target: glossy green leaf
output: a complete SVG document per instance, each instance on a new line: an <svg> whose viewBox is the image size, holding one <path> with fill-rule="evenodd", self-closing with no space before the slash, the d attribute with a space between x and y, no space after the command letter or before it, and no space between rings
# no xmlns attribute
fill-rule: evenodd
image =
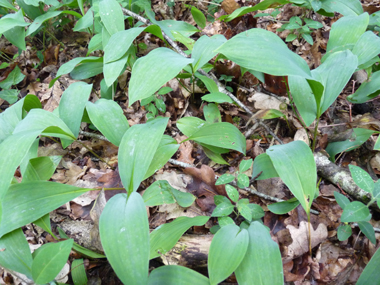
<svg viewBox="0 0 380 285"><path fill-rule="evenodd" d="M84 193L89 190L65 184L45 181L31 181L33 182L15 184L11 185L4 198L2 201L2 217L0 225L0 237L11 231L34 221ZM45 205L42 208L41 205Z"/></svg>
<svg viewBox="0 0 380 285"><path fill-rule="evenodd" d="M288 200L268 205L268 209L273 213L277 214L278 215L282 215L287 213L291 211L297 207L300 203L295 197Z"/></svg>
<svg viewBox="0 0 380 285"><path fill-rule="evenodd" d="M89 28L91 29L94 24L94 11L92 7L91 8L87 10L86 14L83 14L83 7L80 6L81 10L81 11L84 16L77 21L73 29L73 31L77 32L81 31L85 32L87 28ZM84 0L79 0L82 1Z"/></svg>
<svg viewBox="0 0 380 285"><path fill-rule="evenodd" d="M212 103L209 104L204 106L203 109L205 120L209 123L218 123L222 121L220 112L216 104Z"/></svg>
<svg viewBox="0 0 380 285"><path fill-rule="evenodd" d="M11 13L4 16L0 19L0 34L2 34L7 31L15 27L16 26L25 27L29 25L30 25L30 23L26 23L23 18L21 20L20 15L23 16L21 8L18 12L13 14Z"/></svg>
<svg viewBox="0 0 380 285"><path fill-rule="evenodd" d="M88 46L88 50L86 56L87 56L93 52L97 50L101 50L103 49L102 40L102 34L95 34L91 39Z"/></svg>
<svg viewBox="0 0 380 285"><path fill-rule="evenodd" d="M343 224L339 226L337 230L337 234L339 241L344 241L348 239L352 234L352 230L350 225L348 224Z"/></svg>
<svg viewBox="0 0 380 285"><path fill-rule="evenodd" d="M345 141L335 142L329 143L326 149L327 153L330 155L330 159L334 162L335 162L335 155L341 152L346 151L350 151L355 149L364 143L372 135L374 131L368 129L358 128L354 128L352 133L351 138Z"/></svg>
<svg viewBox="0 0 380 285"><path fill-rule="evenodd" d="M131 79L129 85L129 106L133 104L136 101L149 97L154 93L168 81L175 77L185 66L193 62L193 59L186 58L167 48L157 48L145 56L138 59L133 66ZM150 84L145 84L148 77Z"/></svg>
<svg viewBox="0 0 380 285"><path fill-rule="evenodd" d="M239 199L239 194L236 188L228 184L225 187L228 197L234 202L236 203Z"/></svg>
<svg viewBox="0 0 380 285"><path fill-rule="evenodd" d="M125 66L129 58L129 54L127 54L117 60L108 63L104 63L103 68L102 70L104 74L104 78L105 82L108 87L112 85L117 79L125 69Z"/></svg>
<svg viewBox="0 0 380 285"><path fill-rule="evenodd" d="M118 194L112 197L107 203L101 215L99 223L99 229L102 246L109 262L120 280L125 284L146 284L148 279L149 259L149 227L147 213L142 197L138 193L134 192L127 197L127 194Z"/></svg>
<svg viewBox="0 0 380 285"><path fill-rule="evenodd" d="M363 13L363 9L361 4L359 0L324 0L326 1L321 1L322 5L321 8L328 12L337 12L345 16L349 16L353 15L353 16L362 14Z"/></svg>
<svg viewBox="0 0 380 285"><path fill-rule="evenodd" d="M6 269L8 269L24 274L31 279L32 273L31 274L32 261L33 261L29 246L27 241L21 228L19 228L3 236L0 240L0 265Z"/></svg>
<svg viewBox="0 0 380 285"><path fill-rule="evenodd" d="M350 163L349 167L352 177L357 186L358 186L363 190L371 194L373 193L374 186L374 182L369 174L358 166L352 165Z"/></svg>
<svg viewBox="0 0 380 285"><path fill-rule="evenodd" d="M37 31L38 27L39 29L43 23L48 20L52 18L57 16L63 12L61 11L48 11L35 19L32 24L28 28L26 36L28 36L36 31Z"/></svg>
<svg viewBox="0 0 380 285"><path fill-rule="evenodd" d="M249 187L249 178L246 174L242 173L239 173L237 177L237 184L239 188L242 188Z"/></svg>
<svg viewBox="0 0 380 285"><path fill-rule="evenodd" d="M128 193L136 191L147 172L158 147L169 118L161 118L161 117L140 125L135 125L128 129L122 138L119 148L118 158L119 162L119 171L122 182Z"/></svg>
<svg viewBox="0 0 380 285"><path fill-rule="evenodd" d="M161 256L159 254L165 254L174 247L180 238L190 227L195 226L201 226L205 224L210 218L206 216L198 216L193 218L185 217L180 217L169 223L164 224L154 230L150 234L150 259Z"/></svg>
<svg viewBox="0 0 380 285"><path fill-rule="evenodd" d="M198 70L200 68L215 56L218 54L214 51L224 43L228 40L222 35L215 35L211 37L209 37L206 35L201 36L196 42L192 51L191 57L194 59L194 71Z"/></svg>
<svg viewBox="0 0 380 285"><path fill-rule="evenodd" d="M380 94L380 71L375 71L372 75L369 80L370 81L363 82L354 94L348 96L347 98L350 102L359 104L364 103Z"/></svg>
<svg viewBox="0 0 380 285"><path fill-rule="evenodd" d="M341 216L341 221L344 222L353 222L368 221L371 217L371 215L367 206L362 203L357 201L354 201L347 205L346 205Z"/></svg>
<svg viewBox="0 0 380 285"><path fill-rule="evenodd" d="M222 103L233 103L233 101L230 97L223 93L219 92L214 92L216 93L212 93L202 96L202 100L209 102Z"/></svg>
<svg viewBox="0 0 380 285"><path fill-rule="evenodd" d="M193 140L197 142L204 143L213 146L228 149L232 149L240 152L245 154L246 150L246 143L245 138L239 130L234 125L224 122L219 123L209 124L203 126L196 132L192 134L189 138L189 140Z"/></svg>
<svg viewBox="0 0 380 285"><path fill-rule="evenodd" d="M210 247L208 259L208 270L211 285L217 284L225 279L236 270L241 263L247 251L249 239L248 233L246 229L241 230L237 225L228 225L223 227L215 234Z"/></svg>
<svg viewBox="0 0 380 285"><path fill-rule="evenodd" d="M32 265L32 276L34 281L38 284L44 284L49 282L53 280L58 274L62 269L67 261L74 241L70 239L62 242L44 244L33 253L34 258Z"/></svg>
<svg viewBox="0 0 380 285"><path fill-rule="evenodd" d="M357 281L356 285L364 285L373 284L374 280L376 283L376 280L380 280L380 272L379 268L380 258L380 249L377 249L375 253L372 257Z"/></svg>
<svg viewBox="0 0 380 285"><path fill-rule="evenodd" d="M280 177L294 195L300 202L307 214L308 214L315 194L317 177L316 166L313 154L307 144L302 141L294 141L288 144L275 146L270 147L266 152L272 161L273 165Z"/></svg>
<svg viewBox="0 0 380 285"><path fill-rule="evenodd" d="M7 78L0 82L0 87L4 89L8 89L11 88L12 85L15 85L22 81L25 77L25 75L23 74L18 66L17 66L8 74Z"/></svg>
<svg viewBox="0 0 380 285"><path fill-rule="evenodd" d="M18 99L18 95L19 91L15 89L6 89L8 90L4 90L0 91L0 98L5 100L6 101L10 104L14 104Z"/></svg>
<svg viewBox="0 0 380 285"><path fill-rule="evenodd" d="M216 206L216 207L213 211L211 217L218 217L227 216L231 214L234 208L234 204L233 206L229 200L221 203Z"/></svg>
<svg viewBox="0 0 380 285"><path fill-rule="evenodd" d="M115 145L119 146L124 133L128 130L129 126L128 122L121 107L115 101L104 99L98 99L95 104L91 102L87 102L86 107L89 116L91 121L100 132L111 142Z"/></svg>
<svg viewBox="0 0 380 285"><path fill-rule="evenodd" d="M247 69L250 69L278 76L291 75L297 75L307 78L311 78L309 67L305 61L301 57L289 50L283 40L273 33L262 29L250 29L233 37L215 51L221 53L231 60Z"/></svg>
<svg viewBox="0 0 380 285"><path fill-rule="evenodd" d="M206 18L202 12L200 10L193 6L192 8L191 6L191 13L193 17L194 20L201 29L204 29L206 25Z"/></svg>
<svg viewBox="0 0 380 285"><path fill-rule="evenodd" d="M209 78L206 76L200 75L197 71L195 74L195 77L201 80L204 84L209 92L213 94L214 93L219 93L219 89L217 85L213 79Z"/></svg>
<svg viewBox="0 0 380 285"><path fill-rule="evenodd" d="M194 40L190 38L185 36L182 34L178 32L173 30L171 33L176 41L182 43L189 51L193 50L193 49L195 42Z"/></svg>
<svg viewBox="0 0 380 285"><path fill-rule="evenodd" d="M363 233L370 241L372 244L376 245L376 239L375 232L373 227L370 223L366 221L361 221L363 222L358 222L359 227L360 229Z"/></svg>
<svg viewBox="0 0 380 285"><path fill-rule="evenodd" d="M223 164L228 165L228 164L223 158L220 154L208 148L203 144L201 144L201 145L206 156L216 163L221 164ZM230 151L228 150L227 150L228 152Z"/></svg>
<svg viewBox="0 0 380 285"><path fill-rule="evenodd" d="M84 260L82 259L76 259L72 262L71 267L71 274L74 285L86 285L88 284L88 280L86 275L86 271L84 265Z"/></svg>
<svg viewBox="0 0 380 285"><path fill-rule="evenodd" d="M25 27L21 27L17 26L5 32L4 33L5 38L6 37L8 41L22 50L26 50L26 44L25 39L26 35L25 31Z"/></svg>
<svg viewBox="0 0 380 285"><path fill-rule="evenodd" d="M115 0L100 0L99 3L99 14L103 24L111 36L116 33L124 30L124 16L119 3Z"/></svg>
<svg viewBox="0 0 380 285"><path fill-rule="evenodd" d="M256 180L262 180L275 177L279 177L278 173L274 167L272 162L268 154L264 153L256 157L253 164L252 177L256 177Z"/></svg>
<svg viewBox="0 0 380 285"><path fill-rule="evenodd" d="M342 209L344 209L346 205L350 204L350 200L345 196L336 191L334 191L334 196L336 200L336 201Z"/></svg>
<svg viewBox="0 0 380 285"><path fill-rule="evenodd" d="M46 156L44 157L38 157L31 159L30 160L25 171L22 182L26 182L40 180L49 180L54 173L56 168L61 160L62 156Z"/></svg>
<svg viewBox="0 0 380 285"><path fill-rule="evenodd" d="M252 220L252 213L251 208L247 205L249 204L249 200L247 199L243 199L239 200L237 204L236 204L238 212L249 222L253 221Z"/></svg>
<svg viewBox="0 0 380 285"><path fill-rule="evenodd" d="M207 277L193 270L186 267L175 265L169 265L167 266L162 266L153 270L150 275L148 281L148 285L195 285L193 284L202 285L209 285L210 283Z"/></svg>
<svg viewBox="0 0 380 285"><path fill-rule="evenodd" d="M219 185L226 184L232 182L235 178L235 176L231 174L224 174L218 178L215 184L215 185Z"/></svg>
<svg viewBox="0 0 380 285"><path fill-rule="evenodd" d="M188 137L189 137L201 129L204 125L208 124L207 122L199 118L195 117L184 117L177 121L177 124L176 124L178 128L182 133Z"/></svg>
<svg viewBox="0 0 380 285"><path fill-rule="evenodd" d="M270 285L277 284L284 284L283 267L282 268L281 254L277 243L273 241L267 228L259 222L252 222L248 229L249 238L249 242L247 250L243 260L241 262L235 272L236 277L239 284L251 284L251 280L255 280L255 284L266 284Z"/></svg>
<svg viewBox="0 0 380 285"><path fill-rule="evenodd" d="M189 37L200 30L197 29L192 25L183 21L169 20L162 20L164 21L159 21L155 23L164 31L168 31L170 32L166 34L174 40L174 38L172 34L172 31L178 32L187 37Z"/></svg>
<svg viewBox="0 0 380 285"><path fill-rule="evenodd" d="M352 50L352 53L358 57L358 64L359 66L369 61L380 53L380 38L371 31L368 31L363 34L362 34L355 45Z"/></svg>
<svg viewBox="0 0 380 285"><path fill-rule="evenodd" d="M103 71L103 57L99 58L95 61L83 62L79 65L74 68L70 73L70 77L76 80L82 80L87 79L102 73Z"/></svg>

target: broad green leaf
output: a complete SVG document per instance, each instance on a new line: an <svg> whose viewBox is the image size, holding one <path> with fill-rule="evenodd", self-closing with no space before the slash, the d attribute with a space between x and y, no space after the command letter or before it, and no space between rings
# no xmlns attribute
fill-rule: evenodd
<svg viewBox="0 0 380 285"><path fill-rule="evenodd" d="M53 280L58 274L62 269L67 261L74 241L70 239L62 242L44 244L34 252L33 256L34 256L32 267L32 276L34 281L38 284L44 284L49 282Z"/></svg>
<svg viewBox="0 0 380 285"><path fill-rule="evenodd" d="M210 283L208 278L201 274L193 270L186 267L175 265L170 265L166 266L162 266L153 270L150 275L148 281L148 285L195 285L193 284L200 285L209 285Z"/></svg>
<svg viewBox="0 0 380 285"><path fill-rule="evenodd" d="M361 4L359 0L326 0L321 2L322 5L321 8L328 12L337 12L343 15L344 16L354 16L359 15L363 13L363 9Z"/></svg>
<svg viewBox="0 0 380 285"><path fill-rule="evenodd" d="M350 200L345 196L336 191L334 191L334 196L336 200L336 201L342 209L344 209L346 205L350 204Z"/></svg>
<svg viewBox="0 0 380 285"><path fill-rule="evenodd" d="M217 55L217 53L213 51L221 46L221 45L227 41L225 37L222 35L215 35L211 37L209 37L206 35L201 36L196 42L192 51L191 57L194 59L194 71L198 70L200 68L215 56Z"/></svg>
<svg viewBox="0 0 380 285"><path fill-rule="evenodd" d="M70 129L76 138L78 136L80 127L81 121L85 107L91 93L92 87L92 83L91 85L84 82L74 82L66 89L62 95L61 100L59 104L59 116L66 124ZM63 141L64 147L68 146L73 141Z"/></svg>
<svg viewBox="0 0 380 285"><path fill-rule="evenodd" d="M0 91L0 98L6 101L10 104L14 104L18 99L18 95L19 91L15 89L8 89Z"/></svg>
<svg viewBox="0 0 380 285"><path fill-rule="evenodd" d="M358 186L363 190L371 194L373 193L374 186L374 182L369 174L365 171L359 167L354 165L349 165L349 168L353 179L357 186Z"/></svg>
<svg viewBox="0 0 380 285"><path fill-rule="evenodd" d="M25 27L31 24L25 22L23 16L21 8L18 12L13 14L11 13L4 16L0 19L0 34L2 34L7 31L17 26L24 27ZM20 17L21 14L22 20Z"/></svg>
<svg viewBox="0 0 380 285"><path fill-rule="evenodd" d="M194 19L194 20L201 29L204 29L206 25L206 18L202 12L200 10L193 6L192 8L191 6L191 13Z"/></svg>
<svg viewBox="0 0 380 285"><path fill-rule="evenodd" d="M216 93L212 93L202 96L202 100L209 102L222 103L233 103L233 100L227 95L223 93L219 92L214 92Z"/></svg>
<svg viewBox="0 0 380 285"><path fill-rule="evenodd" d="M149 177L164 166L169 159L173 156L178 149L180 145L176 142L176 140L167 135L163 135L155 154L149 167L144 177L144 179L145 179Z"/></svg>
<svg viewBox="0 0 380 285"><path fill-rule="evenodd" d="M107 63L104 63L102 71L103 71L104 75L104 79L107 86L110 87L117 79L125 69L125 66L129 58L129 54L127 54L115 61Z"/></svg>
<svg viewBox="0 0 380 285"><path fill-rule="evenodd" d="M6 79L0 82L0 87L4 89L7 89L11 88L12 85L15 85L22 81L25 77L25 75L21 73L21 71L19 67L17 65L8 75Z"/></svg>
<svg viewBox="0 0 380 285"><path fill-rule="evenodd" d="M355 149L364 143L374 132L374 131L368 129L358 128L354 128L352 133L351 138L345 141L335 142L329 143L326 149L327 153L330 155L330 159L334 162L335 162L335 155L344 151L350 151Z"/></svg>
<svg viewBox="0 0 380 285"><path fill-rule="evenodd" d="M236 277L239 284L251 284L251 280L255 280L255 284L266 284L270 285L275 284L283 284L284 282L283 270L280 251L277 243L273 241L267 228L259 222L252 222L248 229L249 241L247 250L243 260L237 268L235 272Z"/></svg>
<svg viewBox="0 0 380 285"><path fill-rule="evenodd" d="M54 235L51 229L50 216L50 214L48 213L43 216L35 221L33 223L41 228L45 231L47 232L54 237Z"/></svg>
<svg viewBox="0 0 380 285"><path fill-rule="evenodd" d="M240 162L239 169L240 172L244 172L248 170L252 165L253 164L253 160L251 159L247 159L249 160L243 160Z"/></svg>
<svg viewBox="0 0 380 285"><path fill-rule="evenodd" d="M215 195L214 197L214 201L215 205L217 205L221 204L225 202L225 203L229 203L231 204L230 200L226 197L222 195Z"/></svg>
<svg viewBox="0 0 380 285"><path fill-rule="evenodd" d="M91 39L88 46L88 50L86 56L87 56L91 53L97 50L101 50L103 49L102 40L102 34L95 34Z"/></svg>
<svg viewBox="0 0 380 285"><path fill-rule="evenodd" d="M83 62L79 65L74 68L70 73L70 77L76 80L80 80L87 79L102 73L103 71L103 58L101 57L102 58L98 58L98 60L89 62Z"/></svg>
<svg viewBox="0 0 380 285"><path fill-rule="evenodd" d="M210 148L206 145L204 144L200 144L202 147L204 152L208 158L209 158L216 163L220 164L224 164L228 165L228 164L223 158L220 154L225 152L216 152ZM229 152L228 148L227 151L228 152Z"/></svg>
<svg viewBox="0 0 380 285"><path fill-rule="evenodd" d="M262 180L275 177L279 177L278 173L274 167L272 162L268 154L264 153L256 157L253 164L252 177L256 177L256 180Z"/></svg>
<svg viewBox="0 0 380 285"><path fill-rule="evenodd" d="M205 125L207 124L207 122L199 118L195 117L185 117L178 120L176 125L181 132L188 137L189 137L198 131Z"/></svg>
<svg viewBox="0 0 380 285"><path fill-rule="evenodd" d="M251 208L247 205L249 204L249 200L247 199L243 199L239 200L237 204L236 204L238 212L249 222L253 221L252 220L252 213Z"/></svg>
<svg viewBox="0 0 380 285"><path fill-rule="evenodd" d="M231 174L224 174L218 178L215 184L215 185L219 185L226 184L232 182L235 178L235 176Z"/></svg>
<svg viewBox="0 0 380 285"><path fill-rule="evenodd" d="M22 0L18 0L17 3L24 12L25 13L29 16L28 17L32 19L32 20L43 14L44 13L43 9L41 12L40 7L36 7L32 5L26 3L26 1Z"/></svg>
<svg viewBox="0 0 380 285"><path fill-rule="evenodd" d="M296 208L299 204L300 203L295 197L288 200L268 205L268 209L273 213L277 214L278 215L282 215L287 213L291 211Z"/></svg>
<svg viewBox="0 0 380 285"><path fill-rule="evenodd" d="M227 201L225 201L217 205L215 209L213 211L211 217L218 217L227 216L231 214L234 208L234 204L233 206L229 200Z"/></svg>
<svg viewBox="0 0 380 285"><path fill-rule="evenodd" d="M81 18L78 20L73 29L73 31L77 32L81 31L85 32L87 28L89 28L91 29L94 24L94 12L92 6L91 8L87 10L86 14ZM83 14L83 7L80 6L82 14Z"/></svg>
<svg viewBox="0 0 380 285"><path fill-rule="evenodd" d="M262 219L260 218L264 217L265 213L261 206L258 205L253 203L249 203L248 206L251 210L252 218L254 220Z"/></svg>
<svg viewBox="0 0 380 285"><path fill-rule="evenodd" d="M111 36L116 33L124 30L124 16L119 3L115 0L100 0L99 3L99 14L103 24Z"/></svg>
<svg viewBox="0 0 380 285"><path fill-rule="evenodd" d="M25 31L25 27L21 27L17 26L5 32L4 33L5 38L6 37L8 41L22 50L26 50L26 46L25 39L26 35Z"/></svg>
<svg viewBox="0 0 380 285"><path fill-rule="evenodd" d="M149 259L149 227L147 213L142 197L138 193L132 192L128 198L127 194L118 194L112 197L107 203L100 217L99 226L100 236L102 245L107 258L118 277L125 284L146 284L148 279Z"/></svg>
<svg viewBox="0 0 380 285"><path fill-rule="evenodd" d="M95 104L91 102L87 102L86 107L89 116L91 121L100 132L111 142L115 145L119 146L124 133L128 130L129 126L128 122L121 107L115 102L111 100L103 99L98 99Z"/></svg>
<svg viewBox="0 0 380 285"><path fill-rule="evenodd" d="M380 180L376 181L374 187L372 195L373 198L378 200L379 202L380 194L380 181L378 181Z"/></svg>
<svg viewBox="0 0 380 285"><path fill-rule="evenodd" d="M356 68L358 64L357 58L350 50L346 50L341 52L336 52L328 57L326 61L317 68L312 71L312 76L316 79L321 82L324 87L324 93L321 99L320 107L317 112L317 118L326 111L336 99L347 83L350 79ZM317 107L318 105L318 98L317 100ZM330 79L334 78L334 80Z"/></svg>
<svg viewBox="0 0 380 285"><path fill-rule="evenodd" d="M15 10L13 11L18 12L18 9L16 8L10 3L6 0L0 0L0 6L4 7L8 9Z"/></svg>
<svg viewBox="0 0 380 285"><path fill-rule="evenodd" d="M352 50L352 53L358 57L358 64L359 66L364 64L369 61L380 53L380 38L371 31L368 31L361 35L361 36L355 45Z"/></svg>
<svg viewBox="0 0 380 285"><path fill-rule="evenodd" d="M84 265L84 260L82 259L76 259L72 262L71 267L71 274L74 285L87 285L88 283L88 281L85 268Z"/></svg>
<svg viewBox="0 0 380 285"><path fill-rule="evenodd" d="M127 30L123 30L116 33L112 35L104 49L104 63L109 63L121 59L128 50L137 36L146 28L143 27L136 28L131 28Z"/></svg>
<svg viewBox="0 0 380 285"><path fill-rule="evenodd" d="M228 149L232 149L240 152L245 154L246 150L246 143L245 138L239 130L234 125L224 122L219 123L209 124L203 126L196 132L191 135L188 139L207 144L213 146Z"/></svg>
<svg viewBox="0 0 380 285"><path fill-rule="evenodd" d="M369 262L360 276L356 284L357 285L364 285L373 284L374 281L379 280L380 280L380 272L379 268L380 258L380 249L377 249L377 250L370 260Z"/></svg>
<svg viewBox="0 0 380 285"><path fill-rule="evenodd" d="M262 113L260 116L261 119L270 119L282 117L284 118L287 116L279 110L273 109L269 109Z"/></svg>
<svg viewBox="0 0 380 285"><path fill-rule="evenodd" d="M273 33L262 29L250 29L233 37L216 50L216 52L221 53L231 60L247 69L250 69L278 76L291 75L296 75L311 79L310 71L308 66L304 59L299 56L288 49L287 45L283 41L283 40Z"/></svg>
<svg viewBox="0 0 380 285"><path fill-rule="evenodd" d="M39 138L36 138L34 142L31 146L28 151L25 155L20 164L20 171L23 178L24 176L30 160L34 158L38 157Z"/></svg>
<svg viewBox="0 0 380 285"><path fill-rule="evenodd" d="M350 102L358 104L364 103L380 94L380 71L375 71L372 75L369 80L370 81L363 82L354 94L348 96L347 98Z"/></svg>
<svg viewBox="0 0 380 285"><path fill-rule="evenodd" d="M239 194L236 188L228 184L225 187L228 197L234 202L236 203L239 199Z"/></svg>
<svg viewBox="0 0 380 285"><path fill-rule="evenodd" d="M23 178L22 182L26 182L40 180L49 180L54 173L56 168L61 160L62 156L45 156L41 157L38 157L30 159L24 174L23 173Z"/></svg>
<svg viewBox="0 0 380 285"><path fill-rule="evenodd" d="M294 195L300 202L308 215L316 190L316 181L317 177L316 166L312 152L305 142L301 141L294 141L288 144L273 146L269 148L266 152L272 161L274 167L280 177Z"/></svg>
<svg viewBox="0 0 380 285"><path fill-rule="evenodd" d="M186 58L167 48L157 48L145 56L138 59L133 66L131 79L129 85L129 107L136 101L149 97L164 85L168 81L175 77L185 66L193 62L193 59ZM147 79L149 79L150 84L146 84Z"/></svg>
<svg viewBox="0 0 380 285"><path fill-rule="evenodd" d="M380 137L379 135L376 141L374 146L374 150L380 150Z"/></svg>
<svg viewBox="0 0 380 285"><path fill-rule="evenodd" d="M346 16L341 18L333 24L331 28L329 40L327 45L326 54L321 61L327 60L325 59L336 50L339 49L352 49L362 35L365 31L367 27L369 21L369 17L367 13L364 13L358 16Z"/></svg>
<svg viewBox="0 0 380 285"><path fill-rule="evenodd" d="M227 226L225 225L235 224L235 222L229 217L218 217L218 223L220 227Z"/></svg>
<svg viewBox="0 0 380 285"><path fill-rule="evenodd" d="M350 225L348 224L343 224L339 226L337 230L337 234L339 241L344 241L348 239L352 234L352 230Z"/></svg>
<svg viewBox="0 0 380 285"><path fill-rule="evenodd" d="M198 216L193 218L185 217L180 217L169 223L164 224L154 230L150 234L150 259L152 259L160 256L160 254L165 254L174 247L180 238L190 227L195 226L201 226L205 224L210 218L206 216Z"/></svg>
<svg viewBox="0 0 380 285"><path fill-rule="evenodd" d="M347 205L346 205L341 216L341 221L344 222L353 222L368 221L371 217L371 215L367 206L362 203L357 201L354 201Z"/></svg>
<svg viewBox="0 0 380 285"><path fill-rule="evenodd" d="M363 233L370 241L372 244L376 245L376 239L375 232L373 227L369 222L363 221L358 223L360 229Z"/></svg>
<svg viewBox="0 0 380 285"><path fill-rule="evenodd" d="M220 93L217 85L213 79L209 78L206 76L200 75L197 71L195 74L195 77L201 80L205 85L208 91L212 94L216 93Z"/></svg>
<svg viewBox="0 0 380 285"><path fill-rule="evenodd" d="M168 121L168 118L163 118L159 117L145 124L135 125L128 129L123 136L119 148L119 153L118 155L120 176L123 184L129 194L136 191L148 170L160 142Z"/></svg>
<svg viewBox="0 0 380 285"><path fill-rule="evenodd" d="M24 274L28 277L31 278L32 275L31 270L33 260L28 243L21 228L19 228L3 236L0 240L0 249L1 247L0 256L0 265L6 269L8 269Z"/></svg>
<svg viewBox="0 0 380 285"><path fill-rule="evenodd" d="M239 173L237 177L237 184L239 188L242 188L249 187L249 178L246 174L242 173Z"/></svg>
<svg viewBox="0 0 380 285"><path fill-rule="evenodd" d="M5 196L2 200L2 217L0 225L0 237L13 230L35 221L43 216L84 193L89 190L65 184L45 181L31 181L33 182L15 184L11 185Z"/></svg>
<svg viewBox="0 0 380 285"><path fill-rule="evenodd" d="M180 33L176 31L171 31L171 33L176 41L180 42L181 43L190 51L192 51L194 46L195 42L194 40L188 37L187 37Z"/></svg>
<svg viewBox="0 0 380 285"><path fill-rule="evenodd" d="M241 263L247 251L249 240L248 231L244 229L242 231L237 225L228 225L221 228L215 235L211 243L208 259L208 270L211 285L217 284L225 279L236 270Z"/></svg>
<svg viewBox="0 0 380 285"><path fill-rule="evenodd" d="M26 36L28 36L33 33L46 21L61 14L63 12L61 11L48 11L35 19L33 22L29 27L27 31Z"/></svg>
<svg viewBox="0 0 380 285"><path fill-rule="evenodd" d="M209 123L218 123L222 121L220 112L217 105L213 103L211 103L207 105L204 105L203 109L205 120Z"/></svg>
<svg viewBox="0 0 380 285"><path fill-rule="evenodd" d="M165 31L165 34L169 29L169 33L166 34L174 40L173 36L171 32L173 31L178 32L187 37L189 37L200 30L197 29L192 25L183 21L169 20L163 20L155 23Z"/></svg>

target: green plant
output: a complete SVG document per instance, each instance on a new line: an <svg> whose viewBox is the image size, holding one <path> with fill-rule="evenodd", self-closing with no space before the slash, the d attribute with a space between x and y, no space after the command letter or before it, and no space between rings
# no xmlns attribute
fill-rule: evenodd
<svg viewBox="0 0 380 285"><path fill-rule="evenodd" d="M153 95L145 99L141 100L141 105L143 106L147 105L146 109L150 112L146 115L148 120L154 118L158 113L159 110L162 114L166 112L166 106L162 98L162 95L164 95L174 90L169 87L162 87L157 93L157 95Z"/></svg>
<svg viewBox="0 0 380 285"><path fill-rule="evenodd" d="M277 29L278 33L279 32L286 30L288 30L292 32L287 36L286 41L288 42L292 41L301 37L310 44L312 45L313 44L313 40L311 34L312 30L310 29L318 29L324 26L319 22L315 21L305 18L303 20L299 17L295 16L291 17L288 24L283 24L281 28ZM305 24L303 26L303 22L304 20Z"/></svg>

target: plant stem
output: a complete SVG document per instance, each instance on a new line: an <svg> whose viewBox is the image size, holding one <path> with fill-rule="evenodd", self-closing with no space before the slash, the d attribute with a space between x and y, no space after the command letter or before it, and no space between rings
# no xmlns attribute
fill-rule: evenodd
<svg viewBox="0 0 380 285"><path fill-rule="evenodd" d="M309 249L310 257L312 256L312 252L311 237L311 229L310 214L310 210L307 214L308 218L308 231L309 235L308 233L309 243Z"/></svg>
<svg viewBox="0 0 380 285"><path fill-rule="evenodd" d="M314 135L313 140L312 149L313 153L315 151L316 141L317 133L318 131L319 117L316 122L315 128L314 131Z"/></svg>

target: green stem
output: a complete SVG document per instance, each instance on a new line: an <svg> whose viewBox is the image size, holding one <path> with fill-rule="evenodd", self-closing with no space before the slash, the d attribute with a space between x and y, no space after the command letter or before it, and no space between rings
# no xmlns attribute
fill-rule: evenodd
<svg viewBox="0 0 380 285"><path fill-rule="evenodd" d="M318 131L319 117L316 122L315 128L314 131L314 135L313 140L312 149L313 153L315 151L316 141Z"/></svg>

